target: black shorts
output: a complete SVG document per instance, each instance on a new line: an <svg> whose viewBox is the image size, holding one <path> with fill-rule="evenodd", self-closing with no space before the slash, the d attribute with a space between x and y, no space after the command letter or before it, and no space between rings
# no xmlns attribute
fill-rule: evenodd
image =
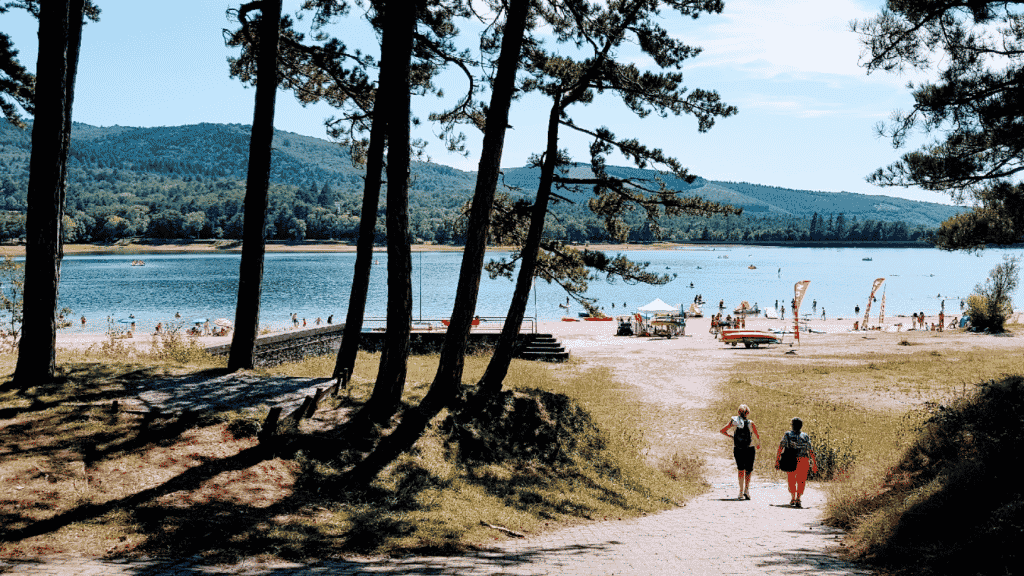
<svg viewBox="0 0 1024 576"><path fill-rule="evenodd" d="M749 472L753 471L755 457L756 455L756 448L752 446L751 447L743 448L734 447L734 456L738 470Z"/></svg>

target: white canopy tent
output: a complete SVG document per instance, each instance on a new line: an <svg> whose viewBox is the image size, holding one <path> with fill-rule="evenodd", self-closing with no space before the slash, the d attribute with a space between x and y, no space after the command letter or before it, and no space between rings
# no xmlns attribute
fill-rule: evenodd
<svg viewBox="0 0 1024 576"><path fill-rule="evenodd" d="M678 314L680 310L679 305L673 306L664 302L659 298L646 305L638 308L638 311L649 314L659 314L657 313L665 314L674 313Z"/></svg>

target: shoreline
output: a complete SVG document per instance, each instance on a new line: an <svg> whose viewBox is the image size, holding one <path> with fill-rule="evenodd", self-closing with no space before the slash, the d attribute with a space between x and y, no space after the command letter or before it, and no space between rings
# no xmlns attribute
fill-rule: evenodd
<svg viewBox="0 0 1024 576"><path fill-rule="evenodd" d="M108 245L100 244L64 244L64 256L89 255L189 254L194 253L241 253L242 242L233 240L186 241L163 241L156 240L141 242L120 242ZM577 248L604 251L711 250L720 248L755 247L853 248L860 247L885 248L933 248L932 246L909 243L849 243L845 244L796 242L785 243L739 242L718 243L688 242L656 242L643 244L604 244L572 245ZM315 241L298 243L279 241L271 241L266 244L266 253L355 253L357 248L354 243L339 241ZM413 244L410 249L414 252L462 252L463 246L429 244ZM0 247L0 256L23 257L25 253L25 244L3 243ZM488 250L501 251L511 251L515 247L503 246L489 246ZM386 246L374 246L374 252L386 252Z"/></svg>
<svg viewBox="0 0 1024 576"><path fill-rule="evenodd" d="M826 337L868 337L881 334L895 335L978 336L982 334L948 329L938 331L909 329L911 318L904 316L892 316L890 321L883 324L880 330L853 330L853 323L862 319L842 317L801 321L801 335L805 340ZM598 337L602 339L615 337L618 324L614 319L610 321L562 321L542 320L537 322L537 333L550 333L557 337L572 341L581 336ZM57 348L64 350L84 350L108 341L111 337L104 331L83 330L77 327L57 331ZM723 344L710 335L710 315L699 318L687 318L686 336L668 340L689 343L684 347L700 349ZM761 316L747 318L747 329L784 330L783 339L787 344L793 341L792 320L769 319ZM140 326L132 338L117 338L117 342L147 348L152 344L155 335L149 326ZM232 332L224 336L183 336L190 341L194 340L206 347L230 344L232 340ZM305 329L278 328L259 336L263 337L310 330L318 327L311 326ZM666 341L661 337L632 337L621 337L621 341ZM937 323L939 318L935 316L926 316L926 324ZM946 315L946 322L952 321L953 315ZM444 329L438 327L435 332L444 333ZM493 330L480 331L490 334ZM413 333L424 331L414 329Z"/></svg>

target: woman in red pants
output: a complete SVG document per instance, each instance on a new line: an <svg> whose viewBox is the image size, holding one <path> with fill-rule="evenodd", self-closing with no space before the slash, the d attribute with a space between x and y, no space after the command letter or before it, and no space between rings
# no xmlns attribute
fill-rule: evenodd
<svg viewBox="0 0 1024 576"><path fill-rule="evenodd" d="M793 430L786 432L781 442L776 455L775 468L780 469L780 462L784 449L789 448L796 451L796 469L788 472L788 486L791 497L790 505L798 508L802 507L801 498L805 488L809 465L813 466L813 472L818 473L816 458L809 436L801 431L803 423L800 418L794 417L791 421Z"/></svg>

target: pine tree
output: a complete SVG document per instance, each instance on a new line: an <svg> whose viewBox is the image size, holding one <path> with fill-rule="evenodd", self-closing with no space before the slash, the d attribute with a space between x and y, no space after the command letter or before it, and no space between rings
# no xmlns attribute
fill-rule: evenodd
<svg viewBox="0 0 1024 576"><path fill-rule="evenodd" d="M30 114L34 112L33 99L34 75L22 66L17 57L19 52L15 49L9 35L0 32L0 109L8 121L17 127L24 128L25 124L18 108L19 106ZM8 10L0 5L0 15Z"/></svg>
<svg viewBox="0 0 1024 576"><path fill-rule="evenodd" d="M250 144L245 203L245 219L243 225L243 239L234 329L228 367L233 370L255 368L255 345L259 330L260 304L265 248L264 236L267 211L278 72L277 65L279 27L282 5L281 0L259 0L259 3L250 3L237 13L246 34L252 34L247 17L248 11L260 9L259 25L257 84Z"/></svg>
<svg viewBox="0 0 1024 576"><path fill-rule="evenodd" d="M24 324L13 381L19 386L48 381L54 377L56 352L56 320L61 263L63 252L61 227L63 223L67 178L67 165L72 124L72 106L83 22L86 12L85 0L55 0L39 5L39 49L29 182L29 201L26 220L26 242L23 320Z"/></svg>
<svg viewBox="0 0 1024 576"><path fill-rule="evenodd" d="M972 209L943 223L935 239L938 246L945 249L977 249L989 243L1004 244L1019 242L1024 238L1024 187L1018 177L1024 169L1024 122L1019 105L1024 88L1024 35L1021 31L1021 3L990 0L909 0L891 3L875 18L853 23L853 30L861 35L868 73L879 70L901 72L907 69L928 70L936 80L910 86L915 103L909 111L895 113L891 125L881 127L879 132L890 137L895 148L902 147L915 132L939 133L944 139L927 143L919 149L904 154L899 161L870 175L869 182L884 186L915 186L948 194L958 201L972 200Z"/></svg>
<svg viewBox="0 0 1024 576"><path fill-rule="evenodd" d="M655 149L649 149L634 139L620 139L605 127L590 129L576 124L568 113L571 105L591 103L598 93L614 93L634 113L641 117L657 112L660 116L691 114L697 118L700 132L710 129L716 118L735 114L735 108L722 103L716 92L697 89L688 93L681 85L681 72L641 72L636 66L615 61L616 50L623 42L633 41L663 69L679 69L683 61L699 53L699 49L687 46L670 35L658 22L660 8L667 6L682 15L696 18L703 12L721 12L721 1L661 2L646 0L611 1L605 6L575 0L542 5L540 13L557 34L593 51L581 60L543 50L540 45L530 45L526 53L527 67L534 79L526 85L551 99L544 150L530 162L540 169L540 182L531 212L529 228L518 252L519 271L513 296L496 349L480 382L481 393L492 395L499 391L510 364L541 254L544 223L555 186L580 184L593 185L596 198L591 201L592 210L603 217L615 237L623 237L621 214L629 204L637 205L655 220L660 206L665 206L669 212L703 214L731 212L733 208L714 205L697 198L681 198L662 184L655 187L632 178L612 176L606 169L605 157L614 150L624 155L642 169L651 164L667 167L675 176L691 183L695 178L674 159ZM571 162L559 148L559 129L564 127L592 137L590 167L595 177L588 179L568 178L563 172Z"/></svg>

